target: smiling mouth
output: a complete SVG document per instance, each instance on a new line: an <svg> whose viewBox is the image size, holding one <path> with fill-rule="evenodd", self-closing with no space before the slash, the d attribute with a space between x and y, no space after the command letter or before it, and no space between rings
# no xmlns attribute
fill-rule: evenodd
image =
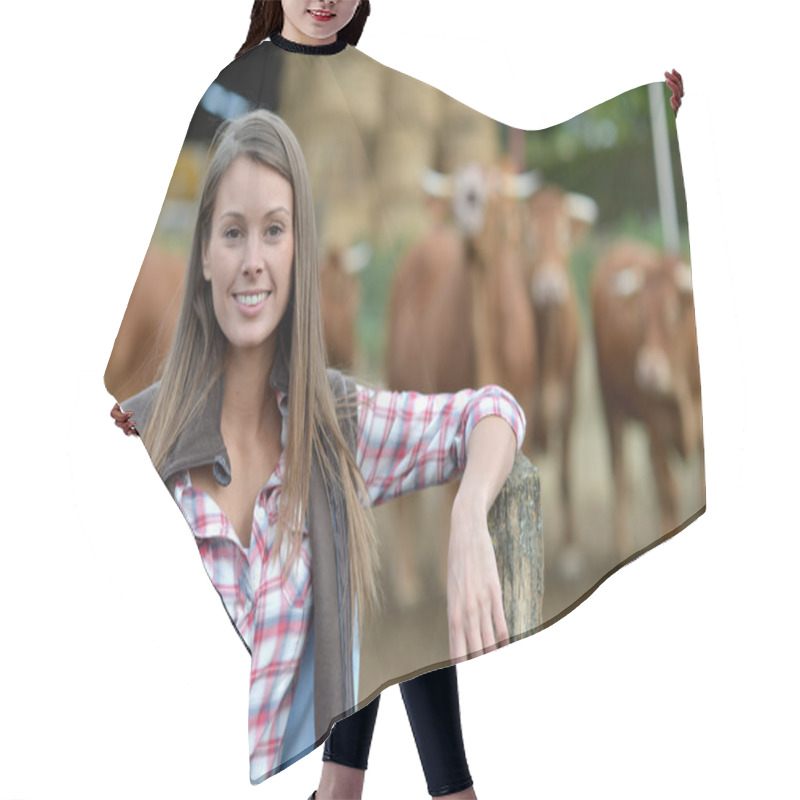
<svg viewBox="0 0 800 800"><path fill-rule="evenodd" d="M271 291L263 291L255 293L248 293L234 294L234 299L241 304L245 306L254 306L266 300L271 295Z"/></svg>
<svg viewBox="0 0 800 800"><path fill-rule="evenodd" d="M328 21L336 15L331 12L329 12L318 10L309 10L308 13L312 15L316 19L322 21Z"/></svg>

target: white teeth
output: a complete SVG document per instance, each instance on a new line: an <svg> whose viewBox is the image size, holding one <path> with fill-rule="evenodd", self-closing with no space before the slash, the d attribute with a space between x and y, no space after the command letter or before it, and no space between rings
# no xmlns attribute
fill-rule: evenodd
<svg viewBox="0 0 800 800"><path fill-rule="evenodd" d="M270 293L265 291L254 294L238 294L234 295L235 299L240 303L247 306L253 306L266 299Z"/></svg>

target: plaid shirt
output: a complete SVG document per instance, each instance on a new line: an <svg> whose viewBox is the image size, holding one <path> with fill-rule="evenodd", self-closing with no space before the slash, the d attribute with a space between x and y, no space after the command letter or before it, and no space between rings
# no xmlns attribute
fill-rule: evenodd
<svg viewBox="0 0 800 800"><path fill-rule="evenodd" d="M283 739L294 694L295 680L312 616L311 556L308 529L304 529L300 557L286 577L283 573L290 545L285 540L278 559L269 559L274 544L285 461L282 453L276 468L256 498L249 548L244 548L225 515L208 494L192 485L188 471L179 472L172 482L172 494L193 531L206 571L217 589L229 615L252 655L249 702L250 781L256 782L279 770ZM498 415L510 422L519 446L525 435L525 418L516 401L499 386L435 395L369 389L358 386L358 442L357 459L371 502L376 505L408 492L447 482L462 472L466 462L466 444L473 428L482 417ZM278 401L283 417L283 445L287 434L287 397L279 392Z"/></svg>

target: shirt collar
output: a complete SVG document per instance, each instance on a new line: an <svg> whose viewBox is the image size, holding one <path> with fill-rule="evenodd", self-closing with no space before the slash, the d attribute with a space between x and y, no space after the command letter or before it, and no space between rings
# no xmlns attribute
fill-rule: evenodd
<svg viewBox="0 0 800 800"><path fill-rule="evenodd" d="M223 486L229 485L232 477L229 458L221 433L221 417L224 392L224 374L211 387L197 414L193 415L176 441L161 470L161 479L166 480L180 470L211 464L215 479ZM284 447L287 430L289 371L282 349L278 348L269 378L269 385L276 392L282 419L282 431L281 440Z"/></svg>
<svg viewBox="0 0 800 800"><path fill-rule="evenodd" d="M319 45L307 45L294 42L287 39L279 33L275 33L270 37L270 41L276 46L285 51L304 54L317 55L330 55L338 53L345 49L347 45L346 39L337 38L337 40L329 44Z"/></svg>

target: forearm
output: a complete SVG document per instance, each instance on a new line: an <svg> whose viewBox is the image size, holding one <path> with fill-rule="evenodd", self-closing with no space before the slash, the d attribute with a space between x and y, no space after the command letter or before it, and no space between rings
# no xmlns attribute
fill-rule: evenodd
<svg viewBox="0 0 800 800"><path fill-rule="evenodd" d="M499 416L492 415L483 418L474 426L467 443L467 458L466 465L454 505L454 513L461 510L487 514L511 471L518 445L514 430L506 420Z"/></svg>
<svg viewBox="0 0 800 800"><path fill-rule="evenodd" d="M494 649L498 643L508 639L509 635L504 613L498 571L487 525L487 514L512 468L517 447L517 439L513 427L502 417L489 414L476 423L467 440L465 469L451 514L448 556L448 617L451 658L458 659Z"/></svg>

